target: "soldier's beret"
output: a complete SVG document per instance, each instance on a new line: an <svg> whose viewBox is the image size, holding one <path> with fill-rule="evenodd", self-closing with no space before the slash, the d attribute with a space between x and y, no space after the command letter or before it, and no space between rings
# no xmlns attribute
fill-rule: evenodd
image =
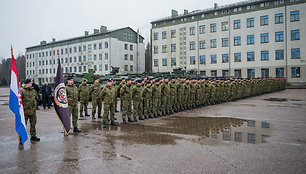
<svg viewBox="0 0 306 174"><path fill-rule="evenodd" d="M93 80L98 80L100 78L98 77Z"/></svg>
<svg viewBox="0 0 306 174"><path fill-rule="evenodd" d="M69 80L73 79L73 77L68 77L67 80Z"/></svg>
<svg viewBox="0 0 306 174"><path fill-rule="evenodd" d="M141 79L137 79L136 82L138 83L142 83L142 80Z"/></svg>
<svg viewBox="0 0 306 174"><path fill-rule="evenodd" d="M159 82L160 80L161 79L156 79L155 82Z"/></svg>
<svg viewBox="0 0 306 174"><path fill-rule="evenodd" d="M127 80L133 80L129 77L126 77L128 78L124 78Z"/></svg>
<svg viewBox="0 0 306 174"><path fill-rule="evenodd" d="M108 82L112 82L112 79L108 79L107 83Z"/></svg>
<svg viewBox="0 0 306 174"><path fill-rule="evenodd" d="M87 81L87 79L83 78L82 81Z"/></svg>
<svg viewBox="0 0 306 174"><path fill-rule="evenodd" d="M31 80L30 79L26 79L24 82L24 84L27 84L31 82Z"/></svg>

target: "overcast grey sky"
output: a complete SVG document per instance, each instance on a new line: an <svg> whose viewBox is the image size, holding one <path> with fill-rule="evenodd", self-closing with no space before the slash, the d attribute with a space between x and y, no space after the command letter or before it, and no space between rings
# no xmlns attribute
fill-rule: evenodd
<svg viewBox="0 0 306 174"><path fill-rule="evenodd" d="M149 40L150 21L171 15L171 9L178 10L180 15L185 8L190 11L209 8L213 7L214 2L222 5L242 1L240 0L1 0L0 5L0 59L10 57L10 45L13 45L15 56L25 53L25 48L39 44L43 40L49 41L53 38L60 40L83 35L86 29L92 34L94 28L100 28L101 24L107 26L109 30L129 26L135 30L139 29L142 36Z"/></svg>

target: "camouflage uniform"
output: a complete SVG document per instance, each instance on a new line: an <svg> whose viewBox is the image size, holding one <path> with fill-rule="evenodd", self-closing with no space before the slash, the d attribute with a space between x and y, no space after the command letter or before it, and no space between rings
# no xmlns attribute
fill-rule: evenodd
<svg viewBox="0 0 306 174"><path fill-rule="evenodd" d="M107 86L103 88L101 92L101 100L104 101L104 110L103 119L103 123L106 123L107 121L108 116L110 115L110 120L113 121L114 121L115 109L115 105L114 100L115 92L114 88L111 87L113 86Z"/></svg>
<svg viewBox="0 0 306 174"><path fill-rule="evenodd" d="M176 100L177 96L177 88L176 88L177 86L175 81L171 81L169 85L170 87L170 102L169 100L170 106L170 112L172 113L177 110L177 104Z"/></svg>
<svg viewBox="0 0 306 174"><path fill-rule="evenodd" d="M177 109L180 110L178 111L183 110L183 102L184 98L183 100L184 94L184 86L185 88L184 84L184 81L178 81L177 84Z"/></svg>
<svg viewBox="0 0 306 174"><path fill-rule="evenodd" d="M78 91L80 98L80 115L82 115L84 109L85 116L86 115L88 115L88 110L87 105L88 107L89 96L90 88L88 84L87 83L83 84L83 83L78 87Z"/></svg>
<svg viewBox="0 0 306 174"><path fill-rule="evenodd" d="M120 82L119 86L118 87L118 92L120 96L120 111L122 111L122 107L123 99L121 97L120 91L122 87L127 83L125 82Z"/></svg>
<svg viewBox="0 0 306 174"><path fill-rule="evenodd" d="M117 100L118 92L118 88L119 88L116 84L112 84L112 88L114 91L114 107L115 111L117 111L117 107L118 101Z"/></svg>
<svg viewBox="0 0 306 174"><path fill-rule="evenodd" d="M66 90L67 94L68 104L70 115L71 116L72 114L72 119L73 127L76 128L78 127L77 121L78 117L78 90L75 84L67 84Z"/></svg>
<svg viewBox="0 0 306 174"><path fill-rule="evenodd" d="M33 89L35 88L31 87L23 86L25 87L21 90L22 104L23 104L25 120L25 121L27 125L27 121L30 120L30 133L31 137L37 136L36 135L36 119L37 121L36 112L36 104L37 92Z"/></svg>
<svg viewBox="0 0 306 174"><path fill-rule="evenodd" d="M151 114L153 113L152 110L153 112L152 107L152 90L151 86L147 86L147 84L144 88L143 92L144 104L144 112L145 118L150 117L151 119Z"/></svg>
<svg viewBox="0 0 306 174"><path fill-rule="evenodd" d="M91 90L89 91L91 91L92 101L92 117L95 117L96 109L98 105L98 114L100 117L101 113L102 106L101 97L101 87L99 83L98 84L94 84L91 86Z"/></svg>
<svg viewBox="0 0 306 174"><path fill-rule="evenodd" d="M132 95L131 84L126 84L122 86L120 90L120 94L122 101L121 100L122 110L122 119L125 120L126 120L126 117L128 117L128 119L131 119L131 113L132 105L131 107L132 101Z"/></svg>
<svg viewBox="0 0 306 174"><path fill-rule="evenodd" d="M136 86L133 86L132 90L133 106L133 110L134 120L138 115L139 119L143 119L142 116L142 109L141 104L142 106L142 93L143 91L142 86L138 85L134 85Z"/></svg>
<svg viewBox="0 0 306 174"><path fill-rule="evenodd" d="M160 84L155 83L152 87L153 105L152 103L152 105L153 111L156 117L159 113L160 115L160 111L161 101L160 102L161 95L161 91L159 85Z"/></svg>
<svg viewBox="0 0 306 174"><path fill-rule="evenodd" d="M163 84L162 82L160 86L161 94L161 106L162 114L164 115L169 112L170 103L169 101L170 91L170 87L168 82L163 82Z"/></svg>

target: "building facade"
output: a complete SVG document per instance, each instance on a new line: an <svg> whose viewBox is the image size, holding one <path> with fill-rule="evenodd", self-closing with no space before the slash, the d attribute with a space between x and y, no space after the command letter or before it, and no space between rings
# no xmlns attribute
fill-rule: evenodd
<svg viewBox="0 0 306 174"><path fill-rule="evenodd" d="M170 72L175 68L181 68L187 70L196 70L199 74L207 76L232 76L245 78L260 77L286 77L289 83L306 83L306 50L302 50L302 45L306 44L306 0L276 0L272 1L252 0L238 3L221 6L215 4L214 8L189 12L184 9L184 13L179 15L176 10L172 10L172 16L157 20L151 22L152 26L151 32L152 54L152 72Z"/></svg>
<svg viewBox="0 0 306 174"><path fill-rule="evenodd" d="M122 74L140 73L144 72L145 66L145 46L143 42L144 38L138 34L134 30L129 27L108 31L105 26L101 26L100 31L99 29L95 29L93 34L89 34L86 30L84 36L58 41L53 40L49 43L42 41L39 45L26 48L26 78L34 79L39 83L46 81L53 83L56 75L56 71L58 64L58 57L57 53L59 51L62 68L64 73L73 73L80 74L87 73L89 69L94 69L95 74L102 75L109 74L112 69L111 67L119 67L119 73Z"/></svg>

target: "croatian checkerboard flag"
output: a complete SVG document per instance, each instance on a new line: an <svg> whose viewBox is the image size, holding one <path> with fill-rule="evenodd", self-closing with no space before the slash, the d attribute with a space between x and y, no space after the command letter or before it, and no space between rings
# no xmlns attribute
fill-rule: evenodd
<svg viewBox="0 0 306 174"><path fill-rule="evenodd" d="M13 54L13 50L11 47L12 59L12 66L11 77L10 90L9 103L9 107L15 115L15 128L20 138L20 143L24 144L24 143L27 139L27 134L26 130L24 113L21 96L19 83L17 71L15 61Z"/></svg>

